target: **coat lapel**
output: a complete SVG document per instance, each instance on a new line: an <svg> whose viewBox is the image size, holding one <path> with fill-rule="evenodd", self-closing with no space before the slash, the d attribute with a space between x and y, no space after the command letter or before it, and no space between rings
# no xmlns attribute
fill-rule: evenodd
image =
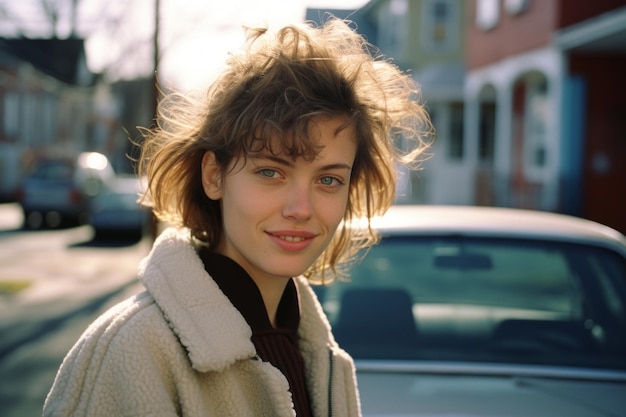
<svg viewBox="0 0 626 417"><path fill-rule="evenodd" d="M239 360L255 357L255 349L250 339L252 331L245 320L206 272L192 242L189 230L168 228L157 239L150 254L143 260L139 268L139 278L162 310L166 319L188 353L193 368L201 372L219 371Z"/></svg>

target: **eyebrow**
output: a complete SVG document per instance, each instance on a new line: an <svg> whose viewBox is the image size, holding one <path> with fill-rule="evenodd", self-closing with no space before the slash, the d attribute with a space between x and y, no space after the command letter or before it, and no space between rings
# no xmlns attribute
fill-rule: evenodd
<svg viewBox="0 0 626 417"><path fill-rule="evenodd" d="M286 159L282 158L272 155L259 155L255 156L249 156L249 158L257 160L269 160L282 165L289 167L293 167L294 163ZM321 167L321 170L344 169L348 170L352 170L352 166L348 164L344 163L331 163Z"/></svg>

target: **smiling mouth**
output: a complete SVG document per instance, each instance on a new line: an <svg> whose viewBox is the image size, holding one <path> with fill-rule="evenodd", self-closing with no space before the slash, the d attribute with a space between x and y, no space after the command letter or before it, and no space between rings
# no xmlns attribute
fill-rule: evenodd
<svg viewBox="0 0 626 417"><path fill-rule="evenodd" d="M289 242L301 242L307 239L305 237L297 236L282 236L280 235L276 237Z"/></svg>

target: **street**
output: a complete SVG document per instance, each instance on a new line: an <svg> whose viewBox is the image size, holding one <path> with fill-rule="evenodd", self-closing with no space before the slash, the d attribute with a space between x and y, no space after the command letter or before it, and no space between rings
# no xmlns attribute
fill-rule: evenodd
<svg viewBox="0 0 626 417"><path fill-rule="evenodd" d="M87 326L104 310L116 302L142 290L136 279L136 269L139 262L149 251L150 239L138 241L119 240L93 241L90 226L61 229L30 231L21 230L21 215L16 205L0 203L0 406L2 417L40 416L43 402L64 356Z"/></svg>

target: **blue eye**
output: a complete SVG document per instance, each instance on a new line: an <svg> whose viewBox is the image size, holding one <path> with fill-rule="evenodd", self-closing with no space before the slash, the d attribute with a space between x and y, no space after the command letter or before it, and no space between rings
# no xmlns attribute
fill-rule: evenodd
<svg viewBox="0 0 626 417"><path fill-rule="evenodd" d="M275 178L278 174L276 170L265 168L267 169L262 169L257 172L262 176L269 178Z"/></svg>
<svg viewBox="0 0 626 417"><path fill-rule="evenodd" d="M325 176L320 179L320 183L323 185L327 186L342 185L343 183L341 180L335 177L329 176Z"/></svg>

